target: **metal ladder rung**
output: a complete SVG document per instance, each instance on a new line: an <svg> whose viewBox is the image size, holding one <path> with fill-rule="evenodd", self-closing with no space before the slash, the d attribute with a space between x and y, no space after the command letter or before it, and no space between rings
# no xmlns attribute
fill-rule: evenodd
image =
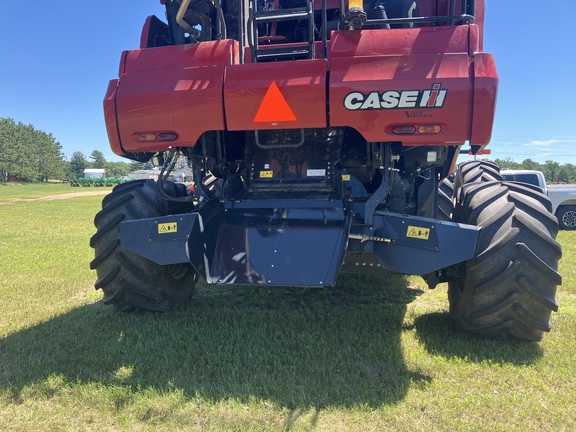
<svg viewBox="0 0 576 432"><path fill-rule="evenodd" d="M254 16L254 21L259 24L282 21L297 20L307 19L309 15L307 8L295 8L291 9L280 10L281 12L275 10L271 11L258 12L258 14Z"/></svg>
<svg viewBox="0 0 576 432"><path fill-rule="evenodd" d="M308 57L310 54L310 50L306 46L301 48L286 48L262 49L258 50L257 59L265 59L283 57Z"/></svg>

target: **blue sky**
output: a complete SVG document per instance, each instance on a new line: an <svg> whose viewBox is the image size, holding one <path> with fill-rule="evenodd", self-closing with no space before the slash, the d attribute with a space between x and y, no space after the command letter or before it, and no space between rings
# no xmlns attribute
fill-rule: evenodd
<svg viewBox="0 0 576 432"><path fill-rule="evenodd" d="M87 158L93 150L101 150L108 160L120 160L109 149L103 120L102 101L109 80L116 77L121 50L138 48L142 24L148 15L164 16L159 0L100 0L96 2L40 0L15 1L1 0L0 5L0 117L8 117L53 134L60 143L68 159L76 151L82 151ZM576 2L572 0L557 0L546 2L531 0L487 0L485 50L495 55L500 77L499 97L492 141L489 147L492 151L491 158L511 159L519 162L529 158L539 162L553 160L562 163L576 163L576 32L571 18L576 16Z"/></svg>

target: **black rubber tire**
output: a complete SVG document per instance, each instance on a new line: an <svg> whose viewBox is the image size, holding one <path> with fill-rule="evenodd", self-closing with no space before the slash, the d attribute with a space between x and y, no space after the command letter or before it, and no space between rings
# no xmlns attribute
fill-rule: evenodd
<svg viewBox="0 0 576 432"><path fill-rule="evenodd" d="M545 195L520 183L510 182L485 182L465 185L462 189L454 214L454 221L482 227L476 257L463 264L463 277L449 283L450 314L460 327L472 333L493 338L514 338L531 341L539 341L551 328L551 313L559 308L555 297L557 285L561 284L562 279L558 272L558 261L562 255L561 246L555 239L558 231L557 219L551 214L551 203Z"/></svg>
<svg viewBox="0 0 576 432"><path fill-rule="evenodd" d="M557 217L560 229L569 230L576 230L576 206L560 206L556 212L556 217Z"/></svg>
<svg viewBox="0 0 576 432"><path fill-rule="evenodd" d="M457 170L454 181L454 190L456 194L464 185L477 182L502 181L502 177L500 174L500 170L499 166L492 162L477 160L471 160L459 164Z"/></svg>
<svg viewBox="0 0 576 432"><path fill-rule="evenodd" d="M498 165L490 161L472 160L459 164L455 176L450 176L442 181L439 186L438 195L439 219L445 221L450 221L454 207L454 198L457 198L458 192L463 185L476 182L501 181L500 169Z"/></svg>
<svg viewBox="0 0 576 432"><path fill-rule="evenodd" d="M453 196L454 198L454 181L453 176L449 176L440 182L438 190L438 216L440 220L445 221L451 221L454 207Z"/></svg>
<svg viewBox="0 0 576 432"><path fill-rule="evenodd" d="M97 273L96 289L102 289L104 293L103 302L124 311L131 311L137 309L156 311L167 311L188 301L193 293L198 276L191 264L182 264L162 266L121 248L119 226L122 221L156 217L172 213L168 202L160 198L156 183L152 180L140 180L124 183L115 187L112 192L103 199L102 209L95 217L94 221L97 231L90 240L91 247L95 249L95 258L90 265ZM171 182L167 182L165 189L169 193L176 193L177 189Z"/></svg>

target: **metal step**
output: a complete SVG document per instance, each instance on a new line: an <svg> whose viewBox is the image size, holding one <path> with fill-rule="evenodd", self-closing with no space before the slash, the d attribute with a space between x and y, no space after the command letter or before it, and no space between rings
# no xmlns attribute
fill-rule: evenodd
<svg viewBox="0 0 576 432"><path fill-rule="evenodd" d="M254 16L254 19L257 24L261 24L275 22L295 20L302 20L308 18L308 8L304 7L299 8L285 9L278 10L266 11L257 12Z"/></svg>
<svg viewBox="0 0 576 432"><path fill-rule="evenodd" d="M285 48L273 48L273 45L266 45L267 48L259 49L257 55L257 60L262 61L278 60L288 58L312 58L310 50L308 47L295 48L291 47Z"/></svg>

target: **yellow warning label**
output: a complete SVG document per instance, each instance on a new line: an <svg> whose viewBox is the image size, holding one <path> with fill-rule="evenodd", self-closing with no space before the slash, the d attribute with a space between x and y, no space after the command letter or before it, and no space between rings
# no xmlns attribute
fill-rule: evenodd
<svg viewBox="0 0 576 432"><path fill-rule="evenodd" d="M342 176L342 180L345 181L350 181L350 177L351 178L349 174L343 174Z"/></svg>
<svg viewBox="0 0 576 432"><path fill-rule="evenodd" d="M406 236L412 238L420 239L423 240L427 240L429 239L430 229L428 228L418 227L412 226L408 226Z"/></svg>
<svg viewBox="0 0 576 432"><path fill-rule="evenodd" d="M260 178L273 178L273 171L260 171Z"/></svg>
<svg viewBox="0 0 576 432"><path fill-rule="evenodd" d="M177 224L177 222L172 222L170 223L166 223L158 224L158 233L160 234L173 233L178 231Z"/></svg>

